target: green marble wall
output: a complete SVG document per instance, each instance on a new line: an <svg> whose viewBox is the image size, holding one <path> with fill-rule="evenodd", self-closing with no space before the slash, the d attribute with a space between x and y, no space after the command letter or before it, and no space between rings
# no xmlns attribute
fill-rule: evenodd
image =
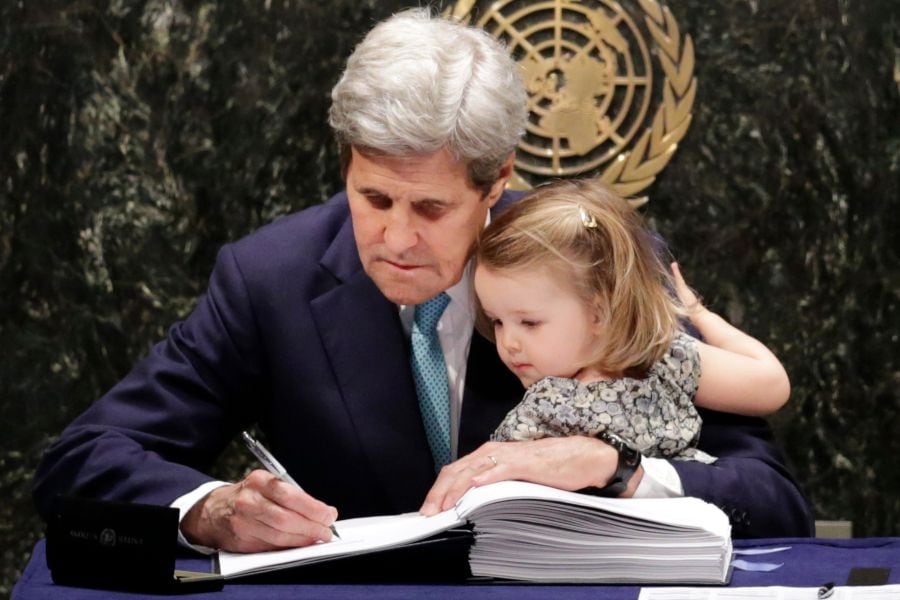
<svg viewBox="0 0 900 600"><path fill-rule="evenodd" d="M8 592L42 527L30 504L30 478L39 454L65 424L118 379L201 294L217 247L282 214L319 201L340 188L335 151L324 120L330 88L360 33L409 2L262 0L5 2L0 2L0 493L0 595ZM795 386L790 406L772 420L819 518L852 519L857 535L900 535L900 455L898 260L900 137L900 9L895 0L670 0L671 11L695 44L699 85L692 127L666 171L650 189L649 216L669 240L693 283L712 306L771 345L786 363ZM226 473L241 466L233 456L221 468Z"/></svg>

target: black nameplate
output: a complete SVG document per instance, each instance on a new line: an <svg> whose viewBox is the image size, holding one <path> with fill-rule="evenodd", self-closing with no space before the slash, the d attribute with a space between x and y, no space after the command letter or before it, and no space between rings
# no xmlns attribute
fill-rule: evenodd
<svg viewBox="0 0 900 600"><path fill-rule="evenodd" d="M876 586L887 585L889 582L891 568L882 567L855 567L850 570L847 582L847 586Z"/></svg>
<svg viewBox="0 0 900 600"><path fill-rule="evenodd" d="M202 574L175 573L175 554L177 546L178 510L169 507L101 501L59 496L56 500L55 508L48 523L47 542L47 561L54 583L62 585L160 593L179 593L222 588L222 579ZM179 585L197 579L197 585Z"/></svg>

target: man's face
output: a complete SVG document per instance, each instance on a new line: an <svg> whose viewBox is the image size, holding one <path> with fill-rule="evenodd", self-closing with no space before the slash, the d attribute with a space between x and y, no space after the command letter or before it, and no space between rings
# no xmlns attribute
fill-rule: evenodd
<svg viewBox="0 0 900 600"><path fill-rule="evenodd" d="M396 304L418 304L449 288L460 280L466 264L469 248L485 223L487 211L494 205L502 192L507 177L502 177L486 196L469 185L465 165L457 161L445 150L420 157L367 156L354 149L346 177L347 191L357 247L364 269L387 298Z"/></svg>

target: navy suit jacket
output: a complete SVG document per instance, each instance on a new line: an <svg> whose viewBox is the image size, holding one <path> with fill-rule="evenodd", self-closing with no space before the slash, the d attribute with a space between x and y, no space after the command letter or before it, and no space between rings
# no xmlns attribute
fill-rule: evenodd
<svg viewBox="0 0 900 600"><path fill-rule="evenodd" d="M282 218L220 251L207 291L191 315L171 328L167 337L128 376L72 423L46 453L36 475L34 494L39 511L46 516L54 493L165 505L212 478L204 473L240 429L258 423L274 453L307 492L337 507L342 518L417 510L436 476L409 369L409 351L396 306L385 298L364 271L355 244L346 196L343 192L324 204ZM808 507L772 442L765 421L705 412L700 447L721 459L713 465L674 462L687 493L719 504L732 519L735 536L794 536L812 533ZM471 343L460 428L459 455L475 450L521 398L524 389L501 363L492 345L475 332ZM494 210L500 210L515 197L507 192Z"/></svg>

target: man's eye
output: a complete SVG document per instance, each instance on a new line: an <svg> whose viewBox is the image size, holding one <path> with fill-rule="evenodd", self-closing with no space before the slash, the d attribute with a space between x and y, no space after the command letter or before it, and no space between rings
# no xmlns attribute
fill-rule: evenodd
<svg viewBox="0 0 900 600"><path fill-rule="evenodd" d="M385 196L379 195L371 195L366 197L368 201L373 208L381 210L385 210L391 207L392 203L391 199Z"/></svg>
<svg viewBox="0 0 900 600"><path fill-rule="evenodd" d="M445 204L429 202L415 204L415 211L428 220L436 220L445 214L447 209Z"/></svg>

